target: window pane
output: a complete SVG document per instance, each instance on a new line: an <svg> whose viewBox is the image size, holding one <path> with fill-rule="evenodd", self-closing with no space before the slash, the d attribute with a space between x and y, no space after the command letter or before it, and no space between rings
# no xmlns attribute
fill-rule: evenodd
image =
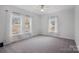
<svg viewBox="0 0 79 59"><path fill-rule="evenodd" d="M55 22L53 21L51 21L49 25L49 32L54 32L55 30Z"/></svg>
<svg viewBox="0 0 79 59"><path fill-rule="evenodd" d="M25 32L29 32L30 30L30 20L28 16L25 16L24 22L24 26Z"/></svg>
<svg viewBox="0 0 79 59"><path fill-rule="evenodd" d="M12 33L14 34L18 34L20 31L20 17L16 15L15 14L12 18Z"/></svg>

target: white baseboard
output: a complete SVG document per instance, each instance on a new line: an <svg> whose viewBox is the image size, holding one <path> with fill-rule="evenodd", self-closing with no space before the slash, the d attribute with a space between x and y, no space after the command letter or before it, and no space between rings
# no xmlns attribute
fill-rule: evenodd
<svg viewBox="0 0 79 59"><path fill-rule="evenodd" d="M67 38L56 36L45 34L39 34L43 36L53 37L63 39L75 40L73 39Z"/></svg>

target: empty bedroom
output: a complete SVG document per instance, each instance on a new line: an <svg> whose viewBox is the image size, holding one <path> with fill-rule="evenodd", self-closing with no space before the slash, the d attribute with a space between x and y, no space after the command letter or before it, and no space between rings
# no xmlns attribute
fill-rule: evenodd
<svg viewBox="0 0 79 59"><path fill-rule="evenodd" d="M79 29L78 25L79 21L78 18L79 20L79 6L77 5L73 6L75 5L0 5L0 53L78 53L79 49L79 39L78 41L79 36L78 29Z"/></svg>

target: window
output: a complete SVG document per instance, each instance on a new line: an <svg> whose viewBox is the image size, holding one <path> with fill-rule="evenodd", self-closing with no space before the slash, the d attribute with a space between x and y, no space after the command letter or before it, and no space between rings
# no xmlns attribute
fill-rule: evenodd
<svg viewBox="0 0 79 59"><path fill-rule="evenodd" d="M49 18L49 23L48 28L48 32L57 32L57 16L53 16Z"/></svg>
<svg viewBox="0 0 79 59"><path fill-rule="evenodd" d="M29 16L25 16L24 19L24 28L25 32L30 32L31 28L31 24L30 26L31 21L30 23L31 20Z"/></svg>
<svg viewBox="0 0 79 59"><path fill-rule="evenodd" d="M10 34L13 35L14 35L18 34L16 35L21 34L24 32L30 32L31 30L31 20L29 16L22 15L17 13L13 13L11 14L10 25ZM24 22L23 23L23 21L24 21Z"/></svg>
<svg viewBox="0 0 79 59"><path fill-rule="evenodd" d="M11 27L10 30L11 34L19 34L20 33L21 21L20 23L21 19L21 16L15 13L13 13L11 14L10 27Z"/></svg>

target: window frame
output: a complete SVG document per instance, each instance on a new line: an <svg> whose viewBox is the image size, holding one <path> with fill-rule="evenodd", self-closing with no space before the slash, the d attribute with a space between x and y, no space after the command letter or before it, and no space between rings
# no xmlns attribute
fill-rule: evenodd
<svg viewBox="0 0 79 59"><path fill-rule="evenodd" d="M22 28L21 16L21 15L17 17L20 17L20 27L19 31L20 29L19 33L15 34L12 33L12 23L13 19L11 18L15 15L13 15L15 13L10 13L10 36L13 36L22 34L21 31L22 31L21 26ZM16 12L15 14L17 14ZM17 16L15 16L15 17L16 17Z"/></svg>
<svg viewBox="0 0 79 59"><path fill-rule="evenodd" d="M29 16L30 28L29 32L25 32L24 27L24 18L23 17L28 15L24 15L17 13L15 13L21 15L19 16L20 18L20 32L16 34L13 34L12 31L12 21L13 13L10 13L10 28L9 33L11 37L14 36L20 35L26 33L32 33L32 18L33 17Z"/></svg>
<svg viewBox="0 0 79 59"><path fill-rule="evenodd" d="M28 16L29 18L30 25L30 29L29 32L26 32L25 30L25 26L23 26L24 28L23 27L24 31L22 32L27 33L32 33L32 17L27 15L25 15L22 17ZM26 25L24 23L24 19L23 21L23 25Z"/></svg>
<svg viewBox="0 0 79 59"><path fill-rule="evenodd" d="M48 28L48 33L57 33L58 31L58 16L49 16ZM50 32L49 29L50 22L53 20L50 18L55 17L55 21L54 19L55 23L55 31Z"/></svg>

